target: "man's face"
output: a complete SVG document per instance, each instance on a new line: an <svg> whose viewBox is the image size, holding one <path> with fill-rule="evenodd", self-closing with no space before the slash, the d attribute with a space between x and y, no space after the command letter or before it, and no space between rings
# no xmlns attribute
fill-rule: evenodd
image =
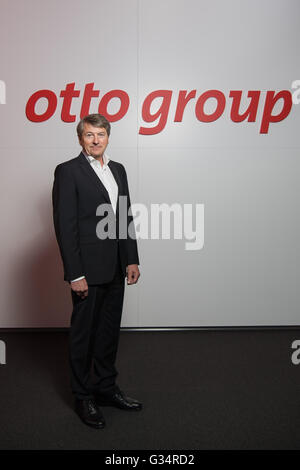
<svg viewBox="0 0 300 470"><path fill-rule="evenodd" d="M109 140L106 129L99 127L95 127L92 125L84 122L84 128L82 136L79 140L80 144L85 152L89 155L93 156L95 158L99 158L103 155L108 144Z"/></svg>

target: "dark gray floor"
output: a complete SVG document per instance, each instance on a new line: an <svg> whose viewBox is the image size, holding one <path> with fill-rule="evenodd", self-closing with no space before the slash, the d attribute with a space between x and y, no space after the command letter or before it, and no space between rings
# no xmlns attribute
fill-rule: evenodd
<svg viewBox="0 0 300 470"><path fill-rule="evenodd" d="M67 332L0 332L0 339L6 342L7 364L0 366L0 449L137 449L300 449L300 365L293 365L291 361L291 344L296 339L300 339L300 329L280 330L136 332L122 331L118 355L119 385L130 395L144 402L144 410L139 413L132 413L111 408L102 408L108 426L103 430L95 430L84 425L74 413L72 408L73 402L69 387L69 372L67 352Z"/></svg>

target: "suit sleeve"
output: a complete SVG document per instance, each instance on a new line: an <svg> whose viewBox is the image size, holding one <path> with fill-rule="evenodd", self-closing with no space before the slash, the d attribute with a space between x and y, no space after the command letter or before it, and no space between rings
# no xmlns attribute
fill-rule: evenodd
<svg viewBox="0 0 300 470"><path fill-rule="evenodd" d="M69 168L65 165L61 164L56 167L54 177L54 181L52 193L53 213L54 228L62 259L64 268L64 279L70 281L84 275L80 251L78 226L77 205L77 193L74 178Z"/></svg>
<svg viewBox="0 0 300 470"><path fill-rule="evenodd" d="M127 198L127 207L128 221L127 240L127 261L128 265L131 264L140 264L139 259L136 239L136 235L134 225L131 209L131 204L128 183L126 171L123 165L122 166L124 174L124 178L125 190Z"/></svg>

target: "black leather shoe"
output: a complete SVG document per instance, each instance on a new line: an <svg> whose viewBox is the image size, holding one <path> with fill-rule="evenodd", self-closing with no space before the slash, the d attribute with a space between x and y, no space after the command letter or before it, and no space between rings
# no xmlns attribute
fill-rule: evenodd
<svg viewBox="0 0 300 470"><path fill-rule="evenodd" d="M85 424L98 429L105 427L105 421L103 416L95 400L91 399L87 399L81 400L77 399L75 402L75 410L77 414L78 414L80 418Z"/></svg>
<svg viewBox="0 0 300 470"><path fill-rule="evenodd" d="M112 406L125 410L140 411L142 408L142 403L132 398L125 396L124 392L120 391L119 391L114 394L110 396L106 397L103 395L98 395L96 396L96 400L97 404L104 406Z"/></svg>

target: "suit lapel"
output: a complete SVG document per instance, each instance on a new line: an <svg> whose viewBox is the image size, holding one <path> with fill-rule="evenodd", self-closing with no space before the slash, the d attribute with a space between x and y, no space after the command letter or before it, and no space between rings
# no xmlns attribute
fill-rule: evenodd
<svg viewBox="0 0 300 470"><path fill-rule="evenodd" d="M109 196L109 195L105 187L93 169L83 153L81 153L78 158L79 158L79 162L84 173L89 176L91 182L94 184L98 191L100 191L102 195L106 200L109 204L111 202Z"/></svg>
<svg viewBox="0 0 300 470"><path fill-rule="evenodd" d="M120 192L122 185L119 173L118 172L117 168L113 161L109 160L108 165L113 175L118 186L119 194Z"/></svg>
<svg viewBox="0 0 300 470"><path fill-rule="evenodd" d="M116 209L116 216L118 219L119 209L119 198L122 186L120 176L117 169L117 166L110 160L108 163L108 165L113 175L118 186L118 195Z"/></svg>

